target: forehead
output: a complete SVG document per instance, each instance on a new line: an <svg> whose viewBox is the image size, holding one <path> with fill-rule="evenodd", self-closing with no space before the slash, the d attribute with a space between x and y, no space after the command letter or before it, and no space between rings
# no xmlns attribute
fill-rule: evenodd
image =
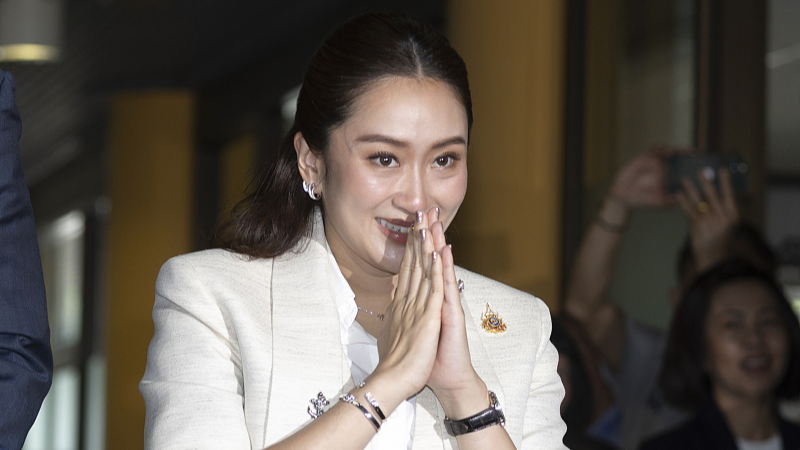
<svg viewBox="0 0 800 450"><path fill-rule="evenodd" d="M341 128L348 136L359 133L379 133L410 141L415 140L437 139L443 136L463 136L466 141L468 129L466 110L451 86L446 83L429 78L387 77L374 82L354 101L352 112Z"/></svg>
<svg viewBox="0 0 800 450"><path fill-rule="evenodd" d="M712 313L733 310L745 312L754 312L767 309L776 309L776 300L772 291L765 285L761 282L756 280L742 280L724 285L717 289L712 296L710 308Z"/></svg>

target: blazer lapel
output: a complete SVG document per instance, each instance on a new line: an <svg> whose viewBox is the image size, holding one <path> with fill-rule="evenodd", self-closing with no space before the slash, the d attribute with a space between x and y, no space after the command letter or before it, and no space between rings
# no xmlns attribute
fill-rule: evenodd
<svg viewBox="0 0 800 450"><path fill-rule="evenodd" d="M442 442L442 448L447 449L458 448L455 438L451 436L444 430L443 421L446 415L432 391L427 387L416 396L414 440L412 450L433 448L434 442ZM489 389L495 392L501 405L504 405L504 392L487 352L479 335L479 331L482 323L480 312L475 313L471 311L465 297L465 293L461 293L461 299L462 307L465 313L467 338L473 367Z"/></svg>
<svg viewBox="0 0 800 450"><path fill-rule="evenodd" d="M465 313L467 337L473 366L477 373L486 384L488 388L494 392L498 398L498 402L502 405L506 404L505 397L501 383L489 357L489 354L480 335L482 332L482 309L475 311L470 309L467 299L468 291L468 285L465 290L461 295L461 302ZM456 268L458 278L460 268Z"/></svg>
<svg viewBox="0 0 800 450"><path fill-rule="evenodd" d="M703 447L710 450L737 450L738 447L722 413L719 409L715 402L712 402L697 414L702 430L704 443Z"/></svg>
<svg viewBox="0 0 800 450"><path fill-rule="evenodd" d="M269 445L278 441L301 427L311 419L307 409L321 391L333 405L349 377L343 366L344 356L340 336L338 314L331 293L329 267L325 237L321 218L317 212L312 239L303 239L297 249L299 253L290 252L274 260L271 297L272 313L272 337L273 353L271 383L265 443Z"/></svg>
<svg viewBox="0 0 800 450"><path fill-rule="evenodd" d="M784 449L791 450L800 450L800 428L796 425L779 418L780 430L783 442Z"/></svg>

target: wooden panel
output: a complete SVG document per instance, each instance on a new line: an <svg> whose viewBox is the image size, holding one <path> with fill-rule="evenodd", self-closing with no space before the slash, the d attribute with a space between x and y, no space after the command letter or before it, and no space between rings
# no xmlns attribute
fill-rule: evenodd
<svg viewBox="0 0 800 450"><path fill-rule="evenodd" d="M466 200L449 231L457 261L460 265L541 297L553 308L557 310L561 279L561 240L563 148L566 1L562 0L487 2L475 0L452 0L449 5L449 38L467 63L473 99L475 122L469 150L470 181Z"/></svg>
<svg viewBox="0 0 800 450"><path fill-rule="evenodd" d="M621 54L620 49L624 24L622 20L622 0L607 0L603 2L587 1L586 78L585 117L585 138L583 175L585 186L591 187L606 184L614 175L617 169L617 141L618 117L617 100L618 92L617 85Z"/></svg>
<svg viewBox="0 0 800 450"><path fill-rule="evenodd" d="M766 3L743 0L700 0L700 23L698 64L697 111L697 138L699 150L714 153L738 153L744 156L749 166L749 195L741 204L743 217L757 224L763 223L766 181L765 116Z"/></svg>
<svg viewBox="0 0 800 450"><path fill-rule="evenodd" d="M190 251L192 234L191 215L192 196L194 100L189 92L157 92L121 94L113 100L111 108L110 140L111 154L109 180L112 208L109 224L107 350L107 449L142 449L145 407L137 386L145 370L147 347L153 333L151 314L154 298L154 286L160 266L170 257Z"/></svg>

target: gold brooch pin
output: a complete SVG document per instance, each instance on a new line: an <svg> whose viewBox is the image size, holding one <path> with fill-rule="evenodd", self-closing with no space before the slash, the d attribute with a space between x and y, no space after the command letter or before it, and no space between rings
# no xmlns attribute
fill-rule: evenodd
<svg viewBox="0 0 800 450"><path fill-rule="evenodd" d="M486 311L482 315L482 328L488 332L495 333L501 333L506 331L506 325L503 321L495 312L491 310L487 302Z"/></svg>

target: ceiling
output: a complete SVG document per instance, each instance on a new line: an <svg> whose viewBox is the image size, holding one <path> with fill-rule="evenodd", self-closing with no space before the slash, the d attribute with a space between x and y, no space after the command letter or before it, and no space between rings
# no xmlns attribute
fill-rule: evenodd
<svg viewBox="0 0 800 450"><path fill-rule="evenodd" d="M299 80L303 65L317 44L334 24L363 11L403 11L443 28L445 0L291 0L66 0L66 17L63 56L59 62L51 64L0 63L0 68L13 73L17 82L17 100L23 119L23 132L20 148L29 184L34 185L80 154L84 146L82 131L92 115L101 111L108 94L123 90L153 88L186 88L201 90L228 82L253 67L261 67L258 75L288 71ZM771 0L769 7L767 71L767 125L770 173L778 175L800 176L800 26L800 3L796 0Z"/></svg>
<svg viewBox="0 0 800 450"><path fill-rule="evenodd" d="M365 11L401 11L440 27L444 19L444 0L290 0L65 0L66 10L64 43L61 61L50 64L0 63L0 68L14 74L17 86L17 101L23 120L23 133L20 143L20 150L29 185L34 185L80 154L85 145L82 131L92 116L102 112L108 94L124 90L154 88L184 88L202 90L255 66L269 66L271 73L291 72L299 82L303 65L318 44L334 24Z"/></svg>

